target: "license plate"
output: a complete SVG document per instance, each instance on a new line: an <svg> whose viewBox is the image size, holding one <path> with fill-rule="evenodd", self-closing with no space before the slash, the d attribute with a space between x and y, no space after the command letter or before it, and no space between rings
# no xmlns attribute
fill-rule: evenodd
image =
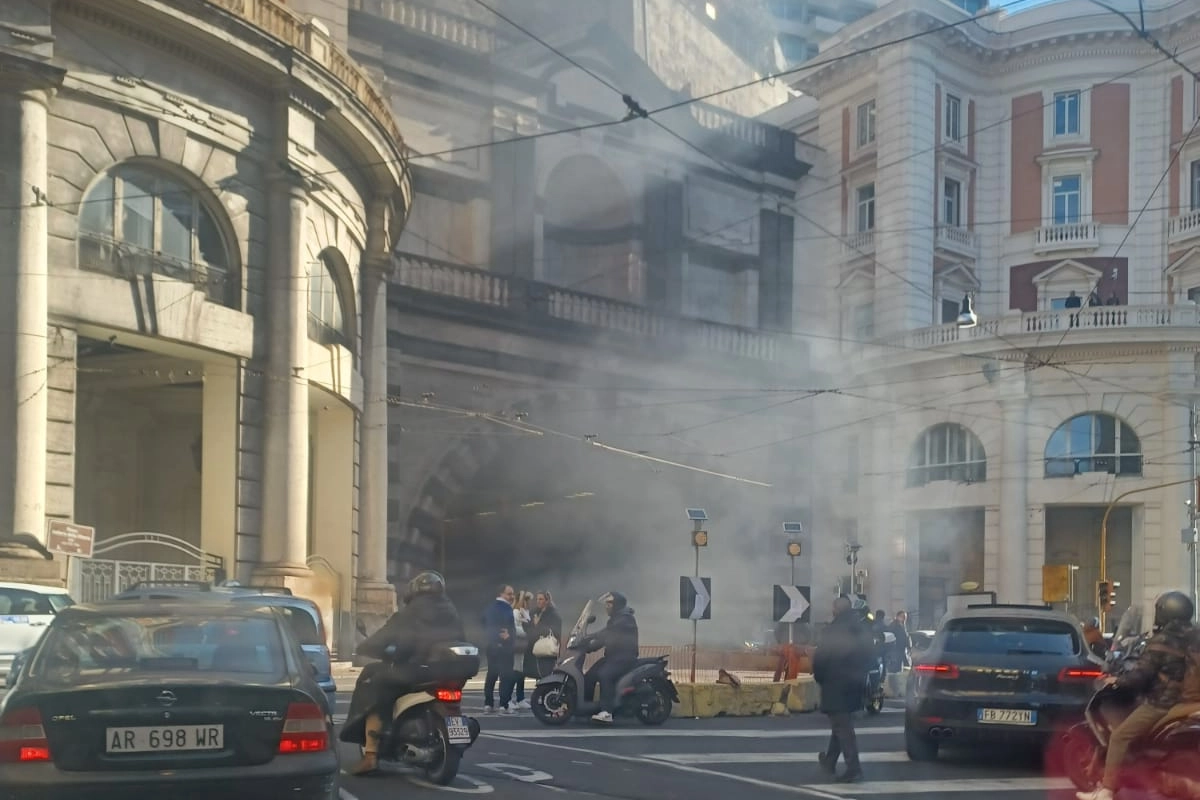
<svg viewBox="0 0 1200 800"><path fill-rule="evenodd" d="M1037 719L1036 711L1025 709L994 709L982 708L977 711L978 722L985 724L994 724L1031 726L1036 725Z"/></svg>
<svg viewBox="0 0 1200 800"><path fill-rule="evenodd" d="M152 726L117 728L108 728L106 735L106 752L111 754L204 751L215 751L224 749L224 725L216 724L203 725Z"/></svg>
<svg viewBox="0 0 1200 800"><path fill-rule="evenodd" d="M470 733L466 717L447 717L445 720L448 737L449 744L470 744L471 740Z"/></svg>

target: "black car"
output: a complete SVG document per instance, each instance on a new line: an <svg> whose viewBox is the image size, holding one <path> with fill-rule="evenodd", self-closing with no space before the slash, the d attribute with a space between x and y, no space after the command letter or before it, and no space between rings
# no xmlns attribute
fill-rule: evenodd
<svg viewBox="0 0 1200 800"><path fill-rule="evenodd" d="M0 703L0 797L4 800L101 800L169 797L176 800L206 797L239 798L287 797L297 800L337 800L339 764L331 714L308 663L279 610L251 605L206 602L193 598L186 602L134 601L72 607L58 614L28 661L18 684Z"/></svg>
<svg viewBox="0 0 1200 800"><path fill-rule="evenodd" d="M928 649L915 658L906 693L905 738L908 757L915 761L935 760L941 743L984 744L1000 740L1045 743L1056 732L1079 720L1091 695L1095 679L1103 675L1103 663L1089 652L1078 620L1043 606L975 605L947 615Z"/></svg>
<svg viewBox="0 0 1200 800"><path fill-rule="evenodd" d="M24 664L33 651L34 647L29 649L22 651L14 656L10 666L9 671L6 677L6 688L12 688L16 683L19 677Z"/></svg>

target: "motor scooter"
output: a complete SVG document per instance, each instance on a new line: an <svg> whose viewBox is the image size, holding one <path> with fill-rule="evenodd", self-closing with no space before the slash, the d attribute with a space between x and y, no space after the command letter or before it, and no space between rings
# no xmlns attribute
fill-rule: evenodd
<svg viewBox="0 0 1200 800"><path fill-rule="evenodd" d="M885 661L883 657L877 655L874 659L872 668L868 671L867 675L864 702L865 709L869 715L878 715L883 711L885 690L884 686L886 674L885 669ZM886 631L883 635L885 648L895 643L896 639L895 634Z"/></svg>
<svg viewBox="0 0 1200 800"><path fill-rule="evenodd" d="M462 690L468 680L478 673L480 665L479 648L467 643L451 642L433 646L427 663L413 666L414 679L399 686L400 692L393 704L391 720L380 733L376 757L383 766L390 764L420 768L430 782L439 785L448 785L456 778L463 755L479 736L481 728L478 720L462 714ZM393 645L384 650L385 659L396 651Z"/></svg>
<svg viewBox="0 0 1200 800"><path fill-rule="evenodd" d="M567 641L564 655L549 675L540 679L530 697L533 714L543 724L551 726L564 725L574 717L589 717L600 711L600 704L585 695L584 668L590 642L587 628L598 619L594 612L602 607L599 600L591 600L585 606ZM613 716L633 716L646 725L662 725L670 717L674 703L679 702L678 693L667 668L667 656L638 659L627 673L621 677L616 686L617 709Z"/></svg>

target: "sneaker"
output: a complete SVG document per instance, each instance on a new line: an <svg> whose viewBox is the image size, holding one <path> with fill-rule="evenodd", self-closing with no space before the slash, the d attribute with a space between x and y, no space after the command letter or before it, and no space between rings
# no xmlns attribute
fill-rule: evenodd
<svg viewBox="0 0 1200 800"><path fill-rule="evenodd" d="M1094 790L1086 792L1082 791L1076 793L1077 800L1113 800L1113 792L1109 789L1105 787L1100 787Z"/></svg>
<svg viewBox="0 0 1200 800"><path fill-rule="evenodd" d="M515 709L530 710L531 708L531 703L527 700L523 700L515 704Z"/></svg>
<svg viewBox="0 0 1200 800"><path fill-rule="evenodd" d="M486 705L484 708L484 714L495 714L495 708L491 705Z"/></svg>
<svg viewBox="0 0 1200 800"><path fill-rule="evenodd" d="M498 712L502 715L513 715L517 713L511 704L510 705L501 707L500 712Z"/></svg>
<svg viewBox="0 0 1200 800"><path fill-rule="evenodd" d="M594 715L593 715L591 719L596 722L611 724L613 723L613 717L611 713L606 711L602 711Z"/></svg>

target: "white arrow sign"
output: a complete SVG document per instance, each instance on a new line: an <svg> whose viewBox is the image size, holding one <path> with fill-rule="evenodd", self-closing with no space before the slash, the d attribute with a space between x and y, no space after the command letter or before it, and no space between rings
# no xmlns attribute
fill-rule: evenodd
<svg viewBox="0 0 1200 800"><path fill-rule="evenodd" d="M809 608L810 604L801 592L799 587L786 585L780 587L790 602L790 610L780 618L779 622L786 623L798 622Z"/></svg>
<svg viewBox="0 0 1200 800"><path fill-rule="evenodd" d="M702 579L698 577L689 577L695 592L695 605L689 617L692 620L700 620L704 618L707 609L711 601L710 596Z"/></svg>

